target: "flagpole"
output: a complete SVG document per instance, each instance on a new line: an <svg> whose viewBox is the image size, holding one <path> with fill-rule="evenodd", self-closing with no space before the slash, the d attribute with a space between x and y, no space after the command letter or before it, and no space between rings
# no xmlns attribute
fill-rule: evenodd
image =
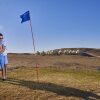
<svg viewBox="0 0 100 100"><path fill-rule="evenodd" d="M33 31L32 27L31 16L30 17L30 27L32 35L32 39L33 43L34 55L35 53L36 48L35 50L35 44ZM36 61L36 68L37 78L37 82L39 78L38 77L38 71L37 60ZM29 14L30 16L30 13Z"/></svg>
<svg viewBox="0 0 100 100"><path fill-rule="evenodd" d="M35 54L35 45L33 32L32 28L31 17L30 20L30 27L32 35L32 39L33 43L34 52Z"/></svg>

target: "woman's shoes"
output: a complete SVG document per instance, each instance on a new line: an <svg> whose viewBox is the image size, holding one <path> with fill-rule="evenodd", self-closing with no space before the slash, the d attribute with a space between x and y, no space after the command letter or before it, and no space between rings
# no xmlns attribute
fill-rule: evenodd
<svg viewBox="0 0 100 100"><path fill-rule="evenodd" d="M2 79L4 81L7 79Z"/></svg>
<svg viewBox="0 0 100 100"><path fill-rule="evenodd" d="M1 79L3 80L4 81L8 78L5 77Z"/></svg>

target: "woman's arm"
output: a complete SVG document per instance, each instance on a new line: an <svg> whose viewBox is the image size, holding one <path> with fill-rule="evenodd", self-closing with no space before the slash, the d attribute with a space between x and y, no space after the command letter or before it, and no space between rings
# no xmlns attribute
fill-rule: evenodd
<svg viewBox="0 0 100 100"><path fill-rule="evenodd" d="M0 45L0 53L3 53L5 51L6 47L7 46L2 45L1 47Z"/></svg>

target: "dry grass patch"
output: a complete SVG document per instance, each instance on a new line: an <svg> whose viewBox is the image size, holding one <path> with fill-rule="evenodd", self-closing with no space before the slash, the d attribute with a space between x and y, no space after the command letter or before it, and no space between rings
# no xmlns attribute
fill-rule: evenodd
<svg viewBox="0 0 100 100"><path fill-rule="evenodd" d="M99 100L100 98L100 78L100 72L98 71L87 71L63 70L59 70L55 68L39 68L39 82L37 82L36 77L36 69L34 68L25 68L21 67L12 71L8 71L8 80L4 82L1 79L0 82L0 100Z"/></svg>

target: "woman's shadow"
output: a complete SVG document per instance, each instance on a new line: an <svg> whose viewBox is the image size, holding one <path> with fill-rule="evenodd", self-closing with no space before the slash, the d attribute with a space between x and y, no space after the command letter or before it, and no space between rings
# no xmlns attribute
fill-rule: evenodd
<svg viewBox="0 0 100 100"><path fill-rule="evenodd" d="M33 90L41 90L48 91L58 94L56 95L60 95L68 97L69 96L80 97L86 100L100 100L100 96L95 94L95 93L90 92L74 88L70 87L67 87L59 85L52 83L38 82L32 81L22 80L9 78L9 79L6 80L8 81L4 81L7 83L20 86L26 87Z"/></svg>

